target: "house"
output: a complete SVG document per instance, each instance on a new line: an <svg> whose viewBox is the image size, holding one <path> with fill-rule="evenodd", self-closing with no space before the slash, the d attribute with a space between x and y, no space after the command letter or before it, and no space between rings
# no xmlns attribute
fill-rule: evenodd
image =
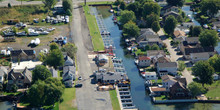
<svg viewBox="0 0 220 110"><path fill-rule="evenodd" d="M12 50L11 53L11 57L12 61L22 61L35 60L36 56L36 54L35 50L25 50L19 49L21 50Z"/></svg>
<svg viewBox="0 0 220 110"><path fill-rule="evenodd" d="M158 96L163 95L167 93L166 88L162 87L152 86L154 87L149 87L149 90L151 94L151 96Z"/></svg>
<svg viewBox="0 0 220 110"><path fill-rule="evenodd" d="M72 87L73 85L73 80L75 80L75 71L76 71L74 66L64 66L63 69L63 76L62 74L63 80L65 87Z"/></svg>
<svg viewBox="0 0 220 110"><path fill-rule="evenodd" d="M155 38L155 36L159 36L150 28L145 28L140 30L140 36L135 40L138 42L143 41L147 41L149 37L150 38Z"/></svg>
<svg viewBox="0 0 220 110"><path fill-rule="evenodd" d="M150 58L146 56L139 56L138 59L138 66L141 67L145 67L150 66L151 62L151 58Z"/></svg>
<svg viewBox="0 0 220 110"><path fill-rule="evenodd" d="M199 37L186 37L185 40L188 46L189 45L194 45L199 44Z"/></svg>
<svg viewBox="0 0 220 110"><path fill-rule="evenodd" d="M147 50L149 51L145 51L147 52L147 56L151 58L155 57L159 55L164 56L166 56L165 52L162 50Z"/></svg>
<svg viewBox="0 0 220 110"><path fill-rule="evenodd" d="M186 99L191 98L191 96L188 89L187 90L186 84L182 83L184 82L178 81L170 87L170 90L169 95L171 99Z"/></svg>
<svg viewBox="0 0 220 110"><path fill-rule="evenodd" d="M165 63L157 63L157 71L159 74L161 78L163 75L159 73L162 72L162 73L167 72L169 74L176 75L177 73L177 63L175 62L169 62Z"/></svg>
<svg viewBox="0 0 220 110"><path fill-rule="evenodd" d="M0 83L3 84L4 78L4 76L6 76L8 71L4 66L0 66Z"/></svg>
<svg viewBox="0 0 220 110"><path fill-rule="evenodd" d="M52 77L57 78L58 78L58 74L57 70L53 69L55 68L51 68L49 69L52 74Z"/></svg>
<svg viewBox="0 0 220 110"><path fill-rule="evenodd" d="M65 59L64 66L75 66L75 62L73 61L74 60L69 57L69 56L65 56L64 61Z"/></svg>
<svg viewBox="0 0 220 110"><path fill-rule="evenodd" d="M214 47L196 47L194 48L184 48L183 55L185 59L190 59L191 58L190 55L192 53L198 53L207 52L208 53L210 57L214 55L215 53Z"/></svg>
<svg viewBox="0 0 220 110"><path fill-rule="evenodd" d="M192 63L197 63L195 62L203 60L204 61L209 59L210 58L210 54L209 56L208 52L204 52L200 53L190 53L190 58Z"/></svg>
<svg viewBox="0 0 220 110"><path fill-rule="evenodd" d="M157 80L158 78L156 72L145 72L145 79L148 80Z"/></svg>
<svg viewBox="0 0 220 110"><path fill-rule="evenodd" d="M186 36L186 33L182 31L178 30L175 30L177 31L173 31L175 32L173 33L175 38L178 38L182 36Z"/></svg>
<svg viewBox="0 0 220 110"><path fill-rule="evenodd" d="M196 25L192 22L185 22L180 25L186 28L191 28L189 27Z"/></svg>
<svg viewBox="0 0 220 110"><path fill-rule="evenodd" d="M162 17L164 21L165 21L168 16L170 16L170 15L175 17L176 19L179 15L180 17L179 13L172 11L168 11L170 12L166 12L163 16L164 17Z"/></svg>
<svg viewBox="0 0 220 110"><path fill-rule="evenodd" d="M107 56L103 54L98 54L96 57L98 65L100 66L104 66L108 61L109 60Z"/></svg>
<svg viewBox="0 0 220 110"><path fill-rule="evenodd" d="M172 61L167 57L163 56L162 56L158 58L153 62L158 63L167 63Z"/></svg>
<svg viewBox="0 0 220 110"><path fill-rule="evenodd" d="M176 36L173 41L175 42L179 42L180 43L184 41L185 41L186 36L180 36L176 38Z"/></svg>
<svg viewBox="0 0 220 110"><path fill-rule="evenodd" d="M187 37L181 42L180 43L178 47L180 50L180 52L184 53L184 49L187 48L193 48L201 46L200 45L199 38L197 37Z"/></svg>
<svg viewBox="0 0 220 110"><path fill-rule="evenodd" d="M166 88L167 91L170 91L170 89L176 82L180 82L184 85L186 86L187 85L186 78L181 77L177 76L179 77L174 77L169 75L165 75L161 77L162 81L163 87Z"/></svg>
<svg viewBox="0 0 220 110"><path fill-rule="evenodd" d="M148 36L144 36L146 37L142 39L138 39L137 43L140 45L137 45L141 48L146 47L146 45L150 45L151 46L155 44L159 46L160 48L162 46L162 42L158 35L146 35Z"/></svg>
<svg viewBox="0 0 220 110"><path fill-rule="evenodd" d="M218 74L214 74L213 77L214 80L219 80L219 75Z"/></svg>
<svg viewBox="0 0 220 110"><path fill-rule="evenodd" d="M179 8L175 6L168 5L166 6L161 9L161 13L160 13L162 17L165 13L167 13L172 11L178 13L179 12Z"/></svg>
<svg viewBox="0 0 220 110"><path fill-rule="evenodd" d="M11 69L9 73L8 74L8 81L7 90L10 90L12 85L14 85L14 84L19 88L25 88L30 87L32 80L32 72L30 71L26 68L24 69Z"/></svg>
<svg viewBox="0 0 220 110"><path fill-rule="evenodd" d="M115 72L116 73L112 72L107 72L103 71L103 72L100 71L95 73L95 78L96 82L98 82L105 85L109 84L113 84L117 83L122 80L126 80L129 78L125 75L127 74L123 75L122 74Z"/></svg>

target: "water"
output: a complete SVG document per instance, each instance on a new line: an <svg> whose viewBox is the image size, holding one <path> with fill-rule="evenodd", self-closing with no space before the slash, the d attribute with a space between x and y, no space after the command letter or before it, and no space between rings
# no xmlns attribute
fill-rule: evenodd
<svg viewBox="0 0 220 110"><path fill-rule="evenodd" d="M116 48L115 52L117 57L122 58L123 60L124 65L129 78L131 81L131 93L133 101L136 107L141 110L190 110L188 109L195 110L219 110L220 106L220 104L204 104L200 103L190 104L167 104L155 105L151 103L150 97L146 94L144 84L144 79L139 75L138 70L135 64L134 65L134 60L132 57L126 56L124 52L122 47L120 45L121 30L119 30L118 26L113 23L112 18L113 17L112 14L108 15L108 11L105 9L109 9L109 7L105 7L101 6L103 7L97 7L99 14L104 14L109 16L102 17L104 18L104 22L106 27L111 34L111 36L114 42Z"/></svg>
<svg viewBox="0 0 220 110"><path fill-rule="evenodd" d="M200 23L194 19L193 14L192 10L191 12L190 10L190 6L183 6L182 9L186 14L186 15L190 15L189 16L192 21L196 26L200 26Z"/></svg>
<svg viewBox="0 0 220 110"><path fill-rule="evenodd" d="M5 102L0 102L0 110L13 110L13 108L12 105L13 107L12 103L11 103L7 101L3 101Z"/></svg>

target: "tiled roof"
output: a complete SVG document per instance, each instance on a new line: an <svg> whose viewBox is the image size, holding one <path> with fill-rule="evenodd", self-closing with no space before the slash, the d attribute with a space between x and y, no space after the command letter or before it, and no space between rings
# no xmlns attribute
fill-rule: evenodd
<svg viewBox="0 0 220 110"><path fill-rule="evenodd" d="M151 60L150 57L144 56L139 56L138 59L139 61L144 60Z"/></svg>
<svg viewBox="0 0 220 110"><path fill-rule="evenodd" d="M185 36L187 34L184 32L179 30L175 30L177 31L173 31L175 32L173 33L175 37Z"/></svg>
<svg viewBox="0 0 220 110"><path fill-rule="evenodd" d="M17 56L21 54L22 53L26 54L28 56L34 55L35 54L35 50L24 50L20 49L22 50L12 50L11 52L11 56Z"/></svg>
<svg viewBox="0 0 220 110"><path fill-rule="evenodd" d="M166 91L166 88L154 87L150 87L151 91L156 92L162 91Z"/></svg>

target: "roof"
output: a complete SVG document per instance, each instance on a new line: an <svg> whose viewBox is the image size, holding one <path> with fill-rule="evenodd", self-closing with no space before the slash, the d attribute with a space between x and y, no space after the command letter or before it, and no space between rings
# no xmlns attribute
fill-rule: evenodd
<svg viewBox="0 0 220 110"><path fill-rule="evenodd" d="M214 47L199 47L197 48L185 48L185 55L190 55L190 53L195 53L208 52L214 52Z"/></svg>
<svg viewBox="0 0 220 110"><path fill-rule="evenodd" d="M144 60L151 60L151 58L146 56L139 56L138 59L139 61Z"/></svg>
<svg viewBox="0 0 220 110"><path fill-rule="evenodd" d="M148 57L153 56L160 55L158 54L166 55L164 51L162 50L149 50L148 49L147 54Z"/></svg>
<svg viewBox="0 0 220 110"><path fill-rule="evenodd" d="M2 76L6 75L8 71L4 66L0 66L0 76Z"/></svg>
<svg viewBox="0 0 220 110"><path fill-rule="evenodd" d="M122 77L120 73L106 72L108 73L104 73L103 76L103 80L118 80L122 79Z"/></svg>
<svg viewBox="0 0 220 110"><path fill-rule="evenodd" d="M177 88L183 88L181 89L187 90L186 85L179 81L176 81L178 82L174 83L170 89L172 90L170 91L174 90L175 91L179 89Z"/></svg>
<svg viewBox="0 0 220 110"><path fill-rule="evenodd" d="M71 80L75 79L75 67L73 66L64 66L63 69L63 73L62 78L63 76L63 81Z"/></svg>
<svg viewBox="0 0 220 110"><path fill-rule="evenodd" d="M199 41L199 37L186 37L186 40L185 40L187 43L192 42L198 43Z"/></svg>
<svg viewBox="0 0 220 110"><path fill-rule="evenodd" d="M171 15L175 16L179 16L179 13L177 13L173 11L168 11L170 12L165 13L163 17L163 18L168 16Z"/></svg>
<svg viewBox="0 0 220 110"><path fill-rule="evenodd" d="M198 58L209 58L211 56L207 53L209 52L203 52L201 53L190 53L190 55L196 56Z"/></svg>
<svg viewBox="0 0 220 110"><path fill-rule="evenodd" d="M23 53L28 56L35 55L35 53L36 55L35 50L25 50L19 49L21 50L12 50L11 52L11 56L17 56L21 54L22 53Z"/></svg>
<svg viewBox="0 0 220 110"><path fill-rule="evenodd" d="M178 82L178 81L184 84L185 86L187 84L186 79L187 78L180 78L182 77L178 78L168 75L163 75L161 78L163 82L167 82L171 80L171 81Z"/></svg>
<svg viewBox="0 0 220 110"><path fill-rule="evenodd" d="M156 75L156 72L145 72L146 77L148 75Z"/></svg>
<svg viewBox="0 0 220 110"><path fill-rule="evenodd" d="M151 91L156 92L162 91L166 91L166 88L154 87L150 87Z"/></svg>
<svg viewBox="0 0 220 110"><path fill-rule="evenodd" d="M179 30L175 30L177 31L173 31L175 32L173 33L175 37L185 36L187 34L184 32Z"/></svg>
<svg viewBox="0 0 220 110"><path fill-rule="evenodd" d="M99 54L98 57L99 60L108 60L108 57L104 54Z"/></svg>
<svg viewBox="0 0 220 110"><path fill-rule="evenodd" d="M24 83L31 83L32 79L32 72L30 71L26 68L24 69L12 69L8 74L8 80L15 80L25 78L24 81Z"/></svg>
<svg viewBox="0 0 220 110"><path fill-rule="evenodd" d="M177 67L177 63L175 62L168 62L164 63L159 63L156 65L160 68L173 67Z"/></svg>
<svg viewBox="0 0 220 110"><path fill-rule="evenodd" d="M172 8L177 8L179 7L168 5L164 7L160 10L166 10Z"/></svg>
<svg viewBox="0 0 220 110"><path fill-rule="evenodd" d="M72 59L68 56L67 56L63 59L65 60L64 65L65 66L74 66L74 62L73 59Z"/></svg>
<svg viewBox="0 0 220 110"><path fill-rule="evenodd" d="M161 58L160 56L157 60L158 63L166 62L170 62L172 61L168 58L163 56Z"/></svg>
<svg viewBox="0 0 220 110"><path fill-rule="evenodd" d="M50 72L52 73L52 77L58 78L56 77L58 77L58 73L54 68L50 68Z"/></svg>
<svg viewBox="0 0 220 110"><path fill-rule="evenodd" d="M160 37L150 28L144 28L146 29L141 29L140 34L141 35L137 38L137 42L141 41L142 40L148 40L146 39L152 37L150 38Z"/></svg>

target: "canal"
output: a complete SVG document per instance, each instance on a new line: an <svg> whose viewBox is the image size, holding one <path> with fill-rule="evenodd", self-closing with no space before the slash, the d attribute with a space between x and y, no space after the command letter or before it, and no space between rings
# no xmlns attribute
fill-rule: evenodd
<svg viewBox="0 0 220 110"><path fill-rule="evenodd" d="M12 103L11 103L7 101L3 101L5 102L0 102L0 110L13 110L13 106Z"/></svg>
<svg viewBox="0 0 220 110"><path fill-rule="evenodd" d="M191 104L167 104L155 105L151 103L151 101L150 97L146 94L144 84L145 82L143 78L139 75L138 70L135 64L134 65L134 61L133 57L128 57L130 56L125 55L124 51L121 45L120 44L121 32L122 32L117 25L114 24L112 20L113 15L107 11L111 8L109 7L104 6L103 6L96 7L96 8L99 14L103 15L104 22L106 27L111 34L111 36L114 42L114 44L116 48L115 50L116 56L122 59L128 76L131 81L131 91L132 97L134 104L138 109L143 110L187 110L191 109L200 110L217 110L220 108L220 104L203 104L199 103Z"/></svg>

